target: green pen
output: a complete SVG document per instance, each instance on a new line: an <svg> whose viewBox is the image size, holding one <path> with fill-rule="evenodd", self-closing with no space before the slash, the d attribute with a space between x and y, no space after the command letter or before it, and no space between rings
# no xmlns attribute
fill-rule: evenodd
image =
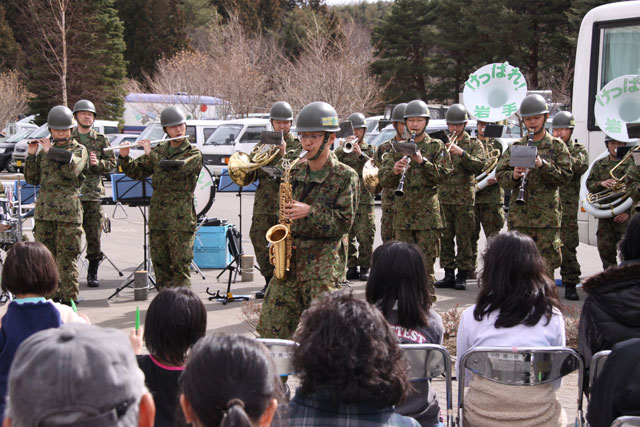
<svg viewBox="0 0 640 427"><path fill-rule="evenodd" d="M136 335L137 335L140 328L140 309L138 305L136 308L136 318L135 323Z"/></svg>
<svg viewBox="0 0 640 427"><path fill-rule="evenodd" d="M73 299L70 299L71 306L74 312L76 313L78 312L77 307Z"/></svg>

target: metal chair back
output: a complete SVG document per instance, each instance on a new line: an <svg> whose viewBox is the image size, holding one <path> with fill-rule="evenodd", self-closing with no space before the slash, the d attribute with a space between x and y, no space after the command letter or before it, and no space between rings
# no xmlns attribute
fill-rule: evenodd
<svg viewBox="0 0 640 427"><path fill-rule="evenodd" d="M593 384L595 380L601 372L607 359L611 352L611 350L602 350L593 355L590 366L589 379L589 389L591 389Z"/></svg>
<svg viewBox="0 0 640 427"><path fill-rule="evenodd" d="M282 377L291 375L295 375L295 370L293 364L293 350L297 343L291 340L259 338L257 340L265 345L273 357L277 374Z"/></svg>
<svg viewBox="0 0 640 427"><path fill-rule="evenodd" d="M617 418L612 422L611 427L640 427L640 416L622 416Z"/></svg>

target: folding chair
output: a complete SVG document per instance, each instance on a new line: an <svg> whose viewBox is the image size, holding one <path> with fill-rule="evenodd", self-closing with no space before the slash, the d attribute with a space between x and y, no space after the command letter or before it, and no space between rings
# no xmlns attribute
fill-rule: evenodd
<svg viewBox="0 0 640 427"><path fill-rule="evenodd" d="M409 365L409 376L411 381L427 381L444 374L446 381L446 397L447 419L447 426L454 426L453 415L452 392L451 358L445 347L435 344L400 344L401 349L403 350L405 359Z"/></svg>
<svg viewBox="0 0 640 427"><path fill-rule="evenodd" d="M640 416L623 416L616 418L611 425L611 427L640 427Z"/></svg>
<svg viewBox="0 0 640 427"><path fill-rule="evenodd" d="M274 360L277 374L282 377L296 374L293 365L293 350L297 343L291 340L277 339L257 338L257 340L264 344L270 352Z"/></svg>
<svg viewBox="0 0 640 427"><path fill-rule="evenodd" d="M575 426L580 427L584 425L582 406L584 365L581 357L576 351L565 347L529 347L525 348L493 347L479 347L471 349L464 353L459 363L458 414L458 426L462 427L464 422L464 394L466 369L488 380L507 385L520 386L532 386L550 383L578 369L578 383L577 412Z"/></svg>
<svg viewBox="0 0 640 427"><path fill-rule="evenodd" d="M611 350L602 350L593 355L590 366L589 385L589 389L590 391L595 380L598 376L602 370L607 359L611 352Z"/></svg>

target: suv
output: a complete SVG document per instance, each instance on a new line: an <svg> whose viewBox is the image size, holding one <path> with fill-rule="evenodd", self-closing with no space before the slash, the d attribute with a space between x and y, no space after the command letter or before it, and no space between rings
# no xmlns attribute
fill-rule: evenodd
<svg viewBox="0 0 640 427"><path fill-rule="evenodd" d="M437 119L430 119L426 131L432 138L440 139L446 143L447 139L446 133L449 131L445 120ZM393 138L396 132L392 124L390 124L377 134L369 143L375 146L376 148L385 142ZM473 137L475 134L477 126L476 120L469 120L464 130Z"/></svg>

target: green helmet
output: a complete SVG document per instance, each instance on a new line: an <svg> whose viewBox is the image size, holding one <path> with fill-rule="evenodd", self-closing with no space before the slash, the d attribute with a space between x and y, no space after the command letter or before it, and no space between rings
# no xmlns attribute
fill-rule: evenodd
<svg viewBox="0 0 640 427"><path fill-rule="evenodd" d="M367 126L365 117L362 113L356 112L358 113L353 113L349 116L347 120L351 122L352 126L353 129L362 128L366 128Z"/></svg>
<svg viewBox="0 0 640 427"><path fill-rule="evenodd" d="M272 105L270 112L270 120L274 120L291 121L293 120L293 112L290 104L284 101L278 101Z"/></svg>
<svg viewBox="0 0 640 427"><path fill-rule="evenodd" d="M63 105L59 105L54 107L49 111L47 119L47 124L50 129L62 130L69 129L74 127L74 123L73 114L71 110L67 107Z"/></svg>
<svg viewBox="0 0 640 427"><path fill-rule="evenodd" d="M467 110L465 106L461 104L454 104L447 110L446 117L446 122L449 124L461 124L467 122L469 118Z"/></svg>
<svg viewBox="0 0 640 427"><path fill-rule="evenodd" d="M336 132L340 130L338 115L335 109L330 104L320 101L309 103L304 107L297 116L295 132L312 132L317 131Z"/></svg>
<svg viewBox="0 0 640 427"><path fill-rule="evenodd" d="M541 95L537 94L532 94L526 96L523 100L520 106L520 113L521 117L527 117L539 115L544 114L548 114L549 112L548 106L545 100Z"/></svg>
<svg viewBox="0 0 640 427"><path fill-rule="evenodd" d="M91 112L95 115L96 115L96 111L95 106L91 101L84 99L77 101L74 106L73 113L74 114L81 111Z"/></svg>
<svg viewBox="0 0 640 427"><path fill-rule="evenodd" d="M413 100L406 105L404 115L405 120L412 117L421 117L430 118L429 110L427 105L424 101L420 100Z"/></svg>
<svg viewBox="0 0 640 427"><path fill-rule="evenodd" d="M552 121L552 128L556 129L561 128L567 128L571 129L575 128L575 121L574 117L570 112L566 111L562 111L557 113L554 117Z"/></svg>
<svg viewBox="0 0 640 427"><path fill-rule="evenodd" d="M180 109L175 106L170 106L163 109L160 117L161 125L163 128L182 124L186 122L186 117Z"/></svg>
<svg viewBox="0 0 640 427"><path fill-rule="evenodd" d="M391 117L392 122L404 122L404 116L407 103L400 103L394 107Z"/></svg>

